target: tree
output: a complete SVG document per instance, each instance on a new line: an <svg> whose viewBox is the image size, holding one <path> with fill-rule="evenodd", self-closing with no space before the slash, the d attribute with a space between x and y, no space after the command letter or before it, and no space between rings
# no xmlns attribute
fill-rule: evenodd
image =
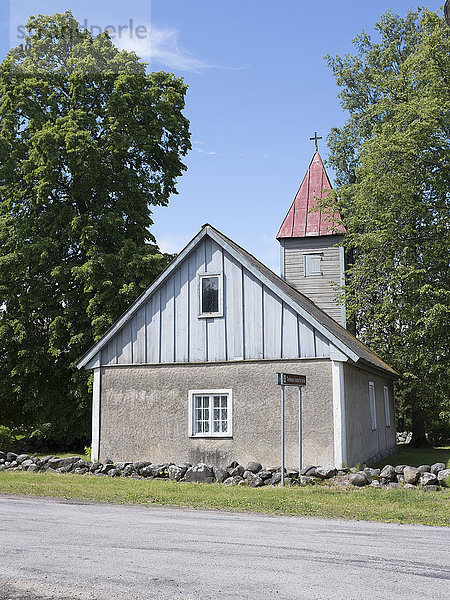
<svg viewBox="0 0 450 600"><path fill-rule="evenodd" d="M448 380L449 282L448 258L449 226L449 199L450 65L449 28L438 14L418 9L403 18L387 13L376 26L377 42L364 32L353 41L358 52L352 56L327 58L339 86L341 103L350 116L343 127L333 129L329 137L331 153L329 161L336 171L338 187L335 194L348 232L344 243L353 260L347 271L344 295L350 317L355 319L358 335L401 374L397 387L397 407L399 415L413 429L413 443L418 444L425 441L425 432L436 420L450 417Z"/></svg>
<svg viewBox="0 0 450 600"><path fill-rule="evenodd" d="M186 169L180 159L189 150L189 123L183 115L186 87L182 80L163 72L146 74L146 67L133 52L118 51L106 33L94 37L82 29L69 11L61 15L30 17L25 47L12 48L0 67L0 381L0 421L7 425L51 423L51 436L69 439L87 434L89 420L87 375L76 371L75 362L166 266L169 256L162 255L151 232L151 206L167 205L170 194L176 193L176 179Z"/></svg>

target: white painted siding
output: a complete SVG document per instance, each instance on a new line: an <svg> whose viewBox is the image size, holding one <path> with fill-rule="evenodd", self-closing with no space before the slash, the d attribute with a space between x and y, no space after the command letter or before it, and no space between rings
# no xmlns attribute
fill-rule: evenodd
<svg viewBox="0 0 450 600"><path fill-rule="evenodd" d="M102 365L125 364L220 361L229 360L329 357L329 341L237 261L210 238L205 238L185 260L109 342L102 354ZM223 317L199 318L198 285L198 275L205 273L223 273Z"/></svg>

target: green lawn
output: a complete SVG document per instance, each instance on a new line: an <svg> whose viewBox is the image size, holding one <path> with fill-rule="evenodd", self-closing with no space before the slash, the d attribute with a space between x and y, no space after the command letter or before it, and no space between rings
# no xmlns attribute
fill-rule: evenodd
<svg viewBox="0 0 450 600"><path fill-rule="evenodd" d="M398 445L399 451L395 454L388 457L371 466L380 467L380 468L388 464L396 466L403 464L417 467L424 464L431 465L438 462L446 463L446 468L450 468L450 446L422 448L411 448L407 445Z"/></svg>
<svg viewBox="0 0 450 600"><path fill-rule="evenodd" d="M0 475L0 493L30 496L41 496L129 504L186 506L195 508L253 512L259 513L362 520L446 526L450 525L450 489L434 493L421 490L385 490L370 488L341 489L325 485L287 488L273 487L256 488L238 487L227 487L217 484L176 483L166 480L137 480L129 479L43 473L32 473L17 471L2 471Z"/></svg>

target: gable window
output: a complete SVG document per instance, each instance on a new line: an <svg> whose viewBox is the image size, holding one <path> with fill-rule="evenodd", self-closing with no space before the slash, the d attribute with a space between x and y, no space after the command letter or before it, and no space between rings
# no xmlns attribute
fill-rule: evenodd
<svg viewBox="0 0 450 600"><path fill-rule="evenodd" d="M322 275L321 269L322 253L315 253L313 254L304 254L304 277Z"/></svg>
<svg viewBox="0 0 450 600"><path fill-rule="evenodd" d="M199 277L199 317L211 317L222 316L223 311L222 286L222 274L201 274Z"/></svg>
<svg viewBox="0 0 450 600"><path fill-rule="evenodd" d="M389 394L388 387L384 385L384 397L385 417L386 427L390 427L391 425L390 410L389 398Z"/></svg>
<svg viewBox="0 0 450 600"><path fill-rule="evenodd" d="M232 433L232 392L229 388L225 390L191 390L189 393L189 435L192 437L231 437Z"/></svg>
<svg viewBox="0 0 450 600"><path fill-rule="evenodd" d="M370 413L372 430L376 430L377 426L376 419L376 414L375 391L375 387L374 382L369 381L369 393Z"/></svg>

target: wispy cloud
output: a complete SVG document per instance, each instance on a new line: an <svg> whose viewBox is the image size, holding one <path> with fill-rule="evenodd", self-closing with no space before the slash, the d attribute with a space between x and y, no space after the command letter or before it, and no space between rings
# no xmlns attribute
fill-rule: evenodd
<svg viewBox="0 0 450 600"><path fill-rule="evenodd" d="M219 153L214 150L208 150L203 147L204 146L204 142L196 140L195 140L193 141L192 142L192 147L195 152L206 155L219 155L217 154Z"/></svg>
<svg viewBox="0 0 450 600"><path fill-rule="evenodd" d="M172 233L168 232L157 235L158 246L162 252L171 254L178 253L183 249L196 233L196 231L184 234Z"/></svg>
<svg viewBox="0 0 450 600"><path fill-rule="evenodd" d="M134 52L143 59L148 59L153 62L168 68L180 71L194 72L198 73L205 69L214 67L194 55L182 46L179 41L180 33L177 29L169 27L161 27L145 24L147 35L140 38L136 37L131 38L128 36L122 37L115 40L116 45L121 49Z"/></svg>

